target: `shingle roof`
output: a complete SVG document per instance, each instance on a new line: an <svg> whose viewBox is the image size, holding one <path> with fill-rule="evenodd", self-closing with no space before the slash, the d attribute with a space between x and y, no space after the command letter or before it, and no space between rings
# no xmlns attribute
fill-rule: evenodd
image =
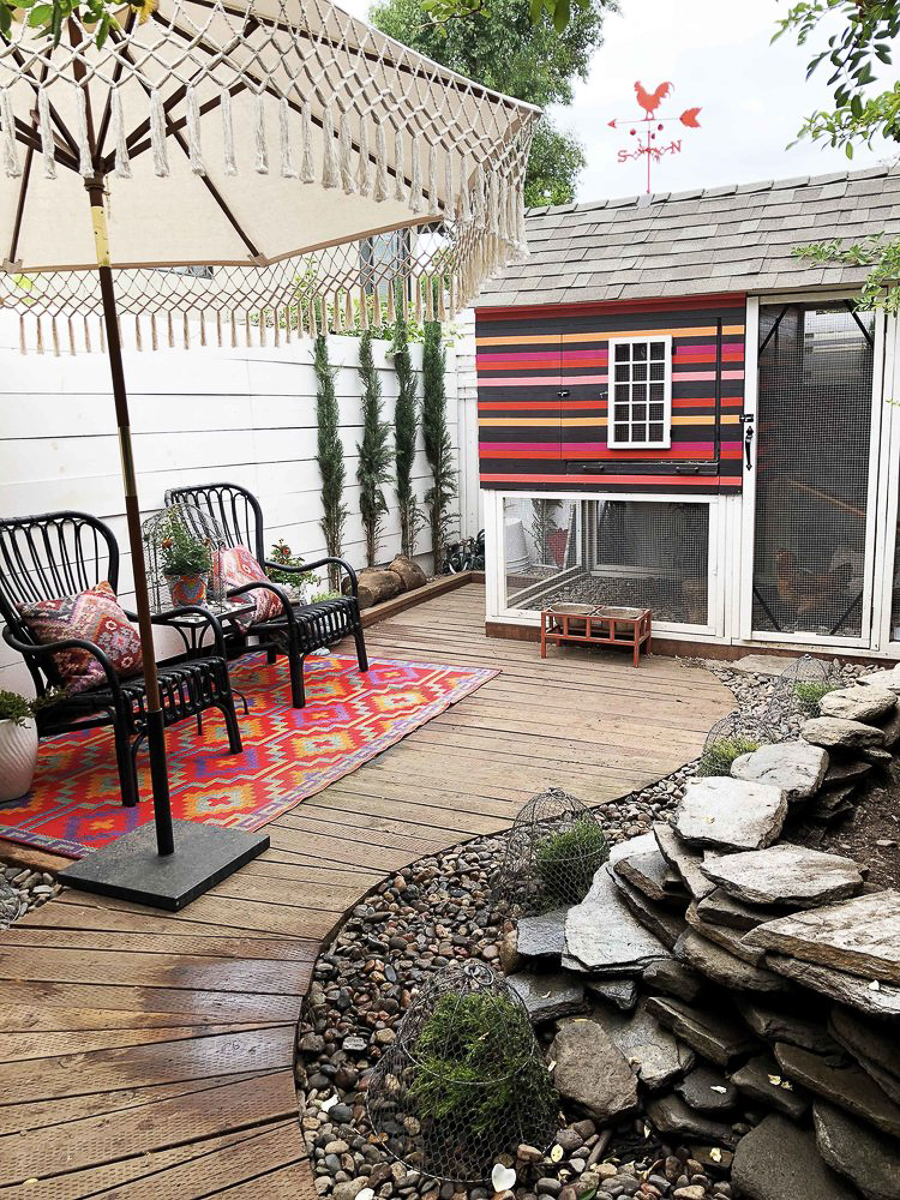
<svg viewBox="0 0 900 1200"><path fill-rule="evenodd" d="M764 292L860 285L867 273L864 267L812 265L791 255L794 246L839 238L850 244L881 231L900 236L900 170L878 167L860 171L598 201L529 210L525 218L530 256L484 285L475 307L623 300L734 292Z"/></svg>

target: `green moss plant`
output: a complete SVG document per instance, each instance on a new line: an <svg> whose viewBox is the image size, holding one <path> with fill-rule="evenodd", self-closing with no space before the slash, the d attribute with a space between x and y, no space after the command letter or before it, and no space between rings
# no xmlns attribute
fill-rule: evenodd
<svg viewBox="0 0 900 1200"><path fill-rule="evenodd" d="M580 903L588 893L597 870L608 859L609 847L600 826L588 815L577 819L569 829L552 834L537 842L534 853L534 870L543 887L544 896L548 902L561 905L572 905Z"/></svg>
<svg viewBox="0 0 900 1200"><path fill-rule="evenodd" d="M820 682L799 682L794 685L794 696L800 709L805 713L814 717L819 715L820 711L819 705L823 697L832 691L837 690L839 685Z"/></svg>
<svg viewBox="0 0 900 1200"><path fill-rule="evenodd" d="M758 750L760 743L739 734L716 739L705 748L698 762L697 774L705 777L730 775L731 767L735 759L742 755Z"/></svg>

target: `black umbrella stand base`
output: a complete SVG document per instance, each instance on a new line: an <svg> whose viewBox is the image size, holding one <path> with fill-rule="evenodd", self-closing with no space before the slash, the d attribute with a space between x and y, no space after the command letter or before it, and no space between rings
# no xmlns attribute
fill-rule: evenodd
<svg viewBox="0 0 900 1200"><path fill-rule="evenodd" d="M154 822L150 821L81 859L59 873L60 881L73 888L170 911L178 911L266 850L270 844L268 834L254 833L176 819L173 823L175 846L173 855L158 855Z"/></svg>

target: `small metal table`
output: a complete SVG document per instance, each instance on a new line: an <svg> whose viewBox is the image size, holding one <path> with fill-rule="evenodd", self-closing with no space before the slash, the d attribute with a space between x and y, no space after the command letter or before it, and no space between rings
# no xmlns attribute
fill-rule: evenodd
<svg viewBox="0 0 900 1200"><path fill-rule="evenodd" d="M237 619L254 611L255 601L245 596L234 600L208 601L199 606L204 612L191 611L181 612L178 606L163 603L151 604L151 612L157 623L176 629L181 637L188 657L195 657L203 653L202 637L210 625L209 617L213 617L221 624L234 625Z"/></svg>
<svg viewBox="0 0 900 1200"><path fill-rule="evenodd" d="M652 610L609 606L601 606L589 612L562 612L551 609L541 611L541 658L546 657L547 643L564 644L608 645L631 648L633 654L633 666L639 667L641 650L650 654L652 642Z"/></svg>

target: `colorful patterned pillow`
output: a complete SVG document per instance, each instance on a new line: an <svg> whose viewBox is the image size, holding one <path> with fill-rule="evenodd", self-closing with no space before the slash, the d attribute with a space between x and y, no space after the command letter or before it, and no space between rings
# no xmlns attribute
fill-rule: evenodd
<svg viewBox="0 0 900 1200"><path fill-rule="evenodd" d="M218 551L220 576L226 591L259 580L267 580L265 573L254 555L242 545L232 548L223 548ZM252 625L276 618L282 614L282 605L277 595L269 590L260 588L244 593L241 598L255 601L255 611L239 619L237 623L245 633Z"/></svg>
<svg viewBox="0 0 900 1200"><path fill-rule="evenodd" d="M120 677L132 676L142 668L142 657L139 637L118 602L115 593L107 581L103 581L75 596L19 604L18 609L35 640L41 644L73 638L91 641L103 651ZM71 695L106 682L106 675L100 663L87 651L77 647L55 653L54 662L62 684Z"/></svg>

